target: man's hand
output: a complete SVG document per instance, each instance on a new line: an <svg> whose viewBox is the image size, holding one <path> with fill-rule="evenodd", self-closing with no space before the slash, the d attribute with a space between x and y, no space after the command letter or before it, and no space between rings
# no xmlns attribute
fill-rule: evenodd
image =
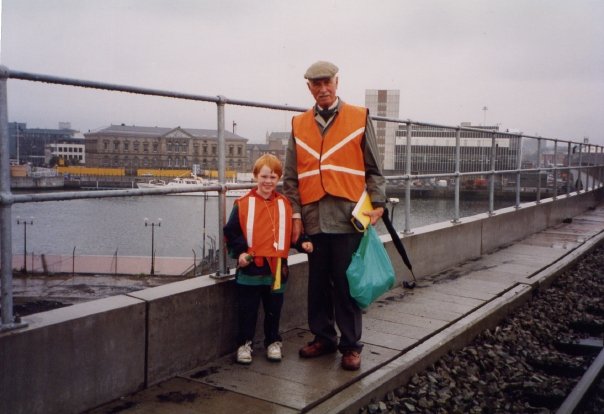
<svg viewBox="0 0 604 414"><path fill-rule="evenodd" d="M303 227L302 220L299 218L294 218L292 223L292 233L291 237L292 243L296 243L303 232Z"/></svg>
<svg viewBox="0 0 604 414"><path fill-rule="evenodd" d="M378 207L368 212L363 212L363 214L370 217L370 219L371 225L375 225L377 222L382 216L384 212L384 208L382 207Z"/></svg>

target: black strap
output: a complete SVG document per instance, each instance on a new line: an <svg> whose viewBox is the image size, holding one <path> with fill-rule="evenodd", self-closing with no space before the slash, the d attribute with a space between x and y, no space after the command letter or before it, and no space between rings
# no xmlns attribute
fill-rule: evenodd
<svg viewBox="0 0 604 414"><path fill-rule="evenodd" d="M417 281L413 272L411 263L403 245L399 237L397 232L392 223L389 216L389 212L387 208L384 208L384 212L382 216L382 219L387 229L391 236L393 243L400 255L403 261L411 273L414 281Z"/></svg>

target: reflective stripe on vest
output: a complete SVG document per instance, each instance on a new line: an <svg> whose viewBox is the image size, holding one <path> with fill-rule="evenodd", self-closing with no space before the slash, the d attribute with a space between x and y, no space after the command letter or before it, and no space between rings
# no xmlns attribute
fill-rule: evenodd
<svg viewBox="0 0 604 414"><path fill-rule="evenodd" d="M365 169L363 152L361 146L361 141L364 135L367 113L365 108L357 107L343 103L340 108L337 116L323 137L314 117L314 113L312 109L293 118L293 131L296 144L297 166L301 204L305 205L321 199L327 193L354 201L357 201L365 188Z"/></svg>

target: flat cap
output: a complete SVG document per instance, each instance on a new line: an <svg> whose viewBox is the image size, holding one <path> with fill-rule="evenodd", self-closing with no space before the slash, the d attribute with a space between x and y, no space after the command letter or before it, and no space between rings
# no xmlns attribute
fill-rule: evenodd
<svg viewBox="0 0 604 414"><path fill-rule="evenodd" d="M304 76L305 79L313 80L314 79L330 78L334 76L338 73L338 67L331 62L323 61L317 61L310 66L307 70Z"/></svg>

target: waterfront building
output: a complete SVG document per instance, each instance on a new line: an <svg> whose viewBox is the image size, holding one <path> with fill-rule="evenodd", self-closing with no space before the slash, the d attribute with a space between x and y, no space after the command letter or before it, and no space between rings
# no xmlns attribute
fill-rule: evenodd
<svg viewBox="0 0 604 414"><path fill-rule="evenodd" d="M45 164L46 159L45 154L46 146L50 144L61 142L65 143L82 144L81 138L75 137L78 131L72 130L70 123L61 122L58 129L32 128L27 128L27 123L13 122L9 122L9 156L17 161L18 164L28 163L34 166L41 166Z"/></svg>
<svg viewBox="0 0 604 414"><path fill-rule="evenodd" d="M266 134L265 143L261 144L250 144L249 147L248 156L249 160L255 160L265 154L273 154L283 162L285 162L285 156L286 150L291 133L289 132L272 132Z"/></svg>
<svg viewBox="0 0 604 414"><path fill-rule="evenodd" d="M398 119L399 115L400 90L387 90L367 89L365 92L365 105L369 110L371 115ZM376 132L377 144L382 158L384 170L395 170L395 140L397 128L397 124L393 122L379 121L372 121Z"/></svg>
<svg viewBox="0 0 604 414"><path fill-rule="evenodd" d="M520 138L506 134L498 134L500 126L472 126L471 123L465 122L460 125L474 130L460 130L460 172L479 171L492 171L491 160L493 137L495 137L495 151L496 161L495 170L510 170L518 168L518 159L521 155L520 146ZM455 172L456 130L430 126L412 125L411 134L411 174L448 173ZM400 124L396 132L395 155L395 171L407 171L407 133L408 125Z"/></svg>
<svg viewBox="0 0 604 414"><path fill-rule="evenodd" d="M218 170L218 143L216 130L208 129L151 127L141 126L129 126L122 124L114 125L84 134L85 140L86 164L90 167L120 167L125 169L127 175L135 175L138 168L153 169L193 169L194 164L200 170ZM226 170L238 172L247 172L248 168L247 145L247 139L228 131L224 131L226 146Z"/></svg>
<svg viewBox="0 0 604 414"><path fill-rule="evenodd" d="M81 137L77 137L80 141L68 141L62 140L58 142L47 144L45 148L45 164L49 165L51 160L55 158L64 165L78 165L86 163L84 138L83 135Z"/></svg>

